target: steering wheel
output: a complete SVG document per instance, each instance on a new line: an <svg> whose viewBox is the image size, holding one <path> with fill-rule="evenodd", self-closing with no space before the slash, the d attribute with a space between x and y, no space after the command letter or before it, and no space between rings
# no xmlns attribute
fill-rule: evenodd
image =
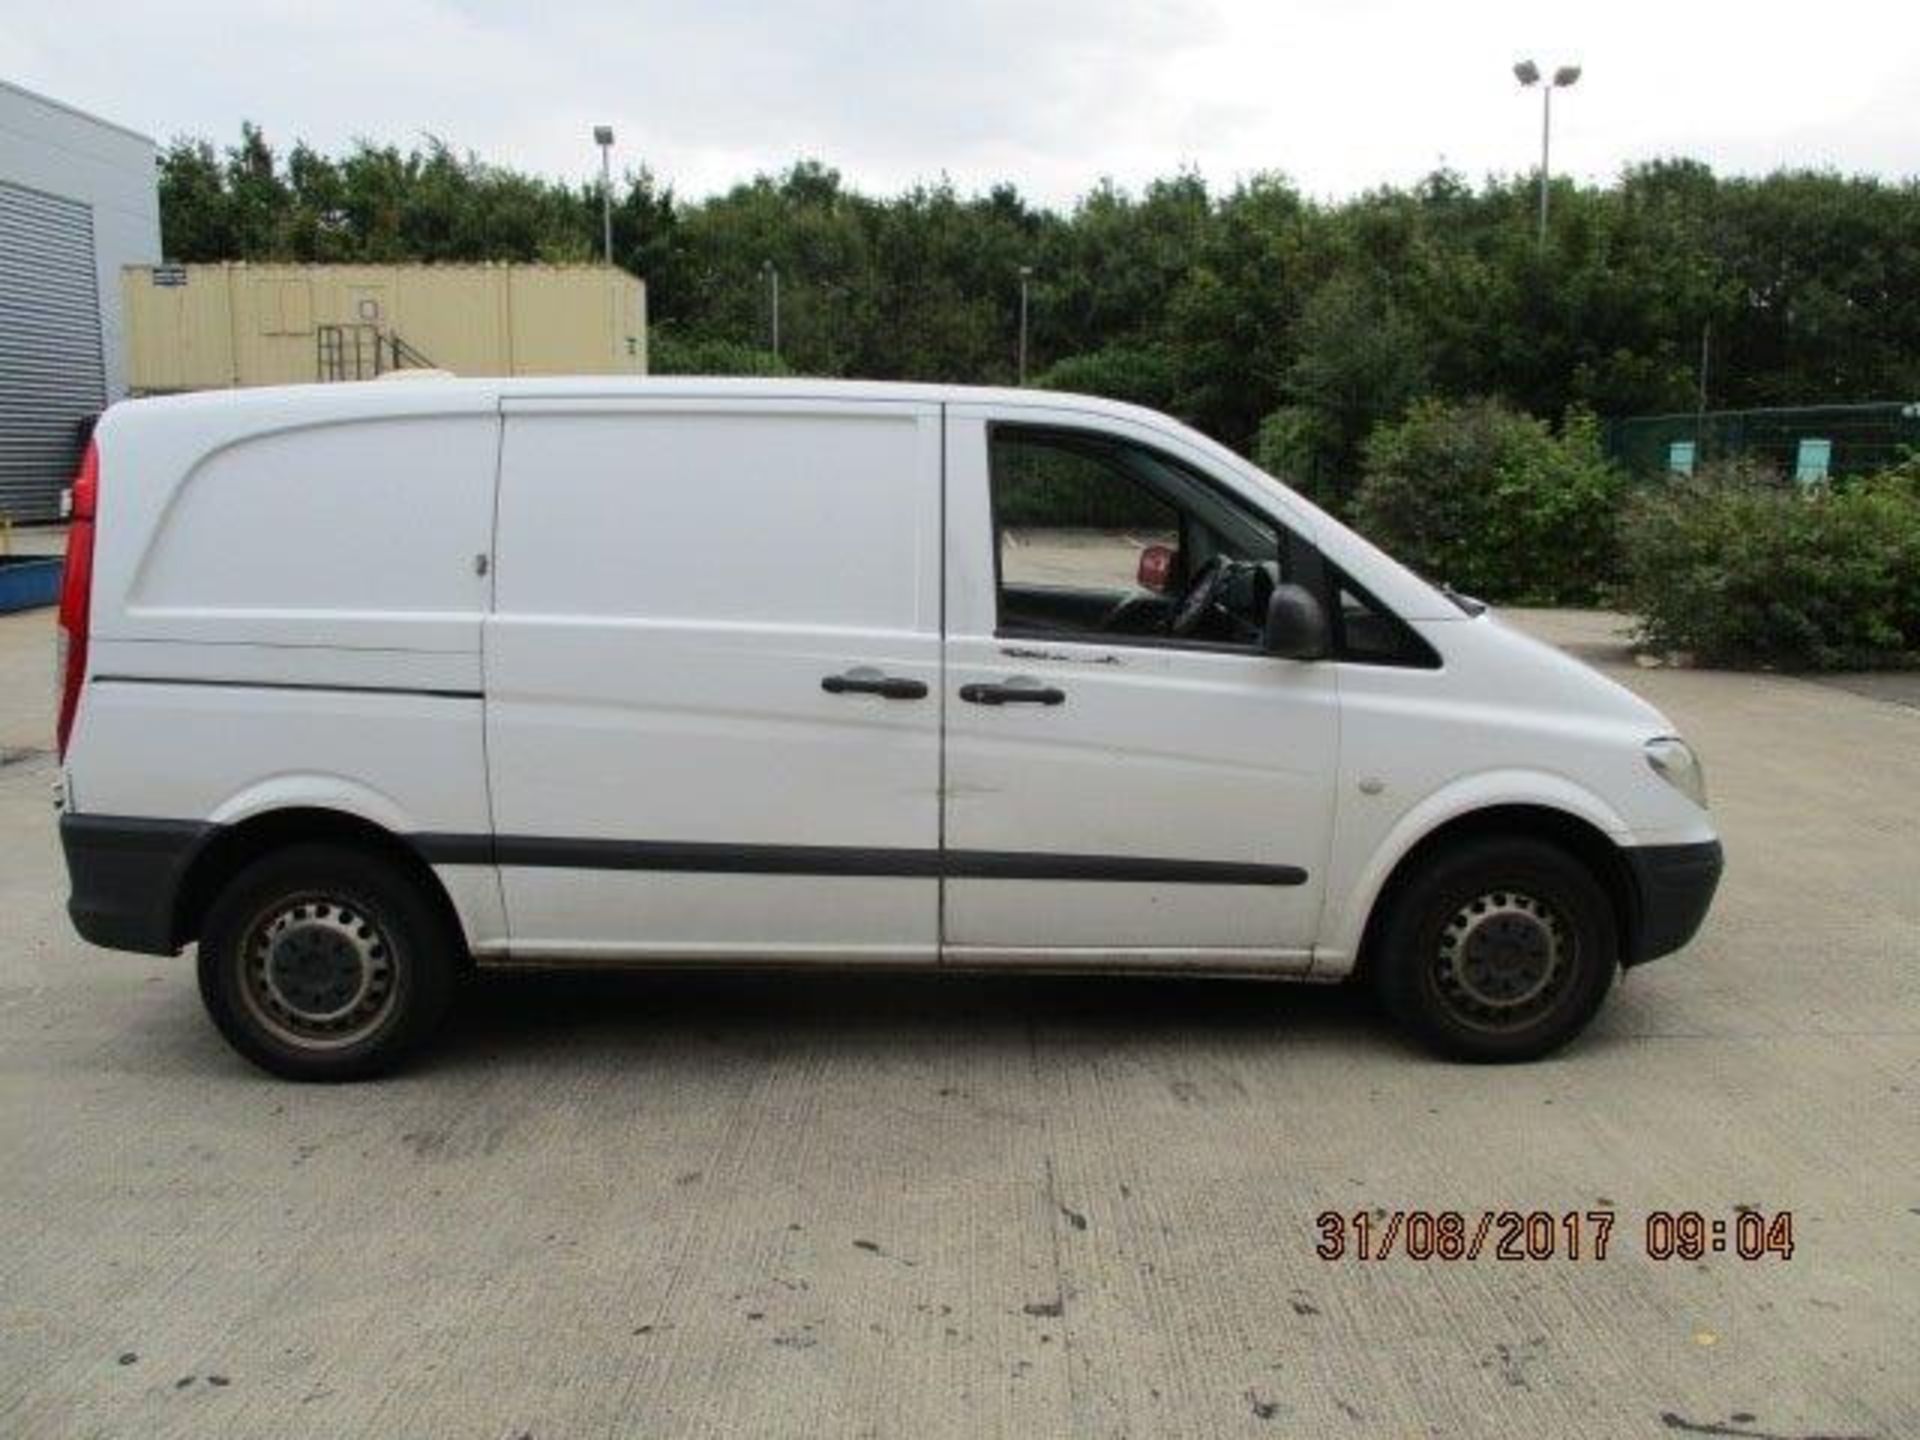
<svg viewBox="0 0 1920 1440"><path fill-rule="evenodd" d="M1226 555L1217 553L1205 562L1189 583L1168 624L1169 635L1185 638L1195 630L1213 607L1218 596L1235 569L1235 563Z"/></svg>

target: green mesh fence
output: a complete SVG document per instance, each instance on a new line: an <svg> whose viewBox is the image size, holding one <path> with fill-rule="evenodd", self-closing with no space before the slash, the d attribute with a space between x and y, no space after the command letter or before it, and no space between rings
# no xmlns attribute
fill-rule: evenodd
<svg viewBox="0 0 1920 1440"><path fill-rule="evenodd" d="M1740 458L1763 459L1785 474L1809 481L1827 477L1867 473L1895 464L1920 447L1920 400L1625 417L1607 422L1603 433L1609 455L1636 476L1652 478L1677 470L1685 472L1713 460Z"/></svg>

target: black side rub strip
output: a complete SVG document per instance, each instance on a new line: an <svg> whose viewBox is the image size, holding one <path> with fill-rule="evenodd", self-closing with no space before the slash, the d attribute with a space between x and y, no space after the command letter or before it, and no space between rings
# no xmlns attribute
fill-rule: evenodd
<svg viewBox="0 0 1920 1440"><path fill-rule="evenodd" d="M1190 860L988 851L687 843L430 833L406 836L422 859L434 864L511 865L617 871L991 879L1290 886L1303 884L1307 873L1298 867ZM179 897L195 860L225 827L205 822L67 813L58 822L71 885L68 913L82 938L105 948L169 955L195 935L176 930ZM1654 926L1667 944L1681 920Z"/></svg>
<svg viewBox="0 0 1920 1440"><path fill-rule="evenodd" d="M945 852L943 875L951 878L1111 881L1157 883L1297 886L1307 881L1307 871L1296 866L1118 856L1095 856L1039 853L959 850Z"/></svg>
<svg viewBox="0 0 1920 1440"><path fill-rule="evenodd" d="M133 684L334 693L396 695L479 701L482 697L480 690L445 689L349 684L282 682L260 680L195 678L185 679L154 676L101 674L93 677L92 684Z"/></svg>
<svg viewBox="0 0 1920 1440"><path fill-rule="evenodd" d="M1153 883L1296 886L1305 883L1308 873L1296 866L1156 858L995 851L731 844L418 833L410 839L429 863L666 872L1089 881Z"/></svg>

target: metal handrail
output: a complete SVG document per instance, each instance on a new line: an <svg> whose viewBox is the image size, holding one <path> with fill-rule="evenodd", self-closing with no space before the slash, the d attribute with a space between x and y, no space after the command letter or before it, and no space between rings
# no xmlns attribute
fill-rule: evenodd
<svg viewBox="0 0 1920 1440"><path fill-rule="evenodd" d="M411 368L428 369L437 368L432 360L395 331L384 331L370 322L320 324L315 327L316 359L316 378L322 382L371 379L394 370Z"/></svg>

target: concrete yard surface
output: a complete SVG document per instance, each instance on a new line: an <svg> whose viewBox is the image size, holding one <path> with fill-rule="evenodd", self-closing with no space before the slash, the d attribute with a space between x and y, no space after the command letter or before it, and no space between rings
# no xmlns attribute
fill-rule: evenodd
<svg viewBox="0 0 1920 1440"><path fill-rule="evenodd" d="M1591 1032L1554 1060L1515 1069L1453 1067L1414 1051L1353 991L1200 980L725 973L481 980L427 1059L387 1083L319 1089L270 1081L230 1054L201 1014L191 963L90 950L70 932L49 795L50 625L45 612L0 623L0 1436L162 1437L1115 1436L1914 1437L1920 1417L1920 709L1793 678L1634 667L1609 615L1561 612L1513 618L1610 670L1665 710L1703 753L1730 866L1717 908L1689 950L1628 975ZM1442 1210L1614 1214L1607 1259L1321 1260L1317 1215ZM1792 1258L1650 1259L1648 1212L1693 1210L1737 1228L1736 1209L1792 1213Z"/></svg>

